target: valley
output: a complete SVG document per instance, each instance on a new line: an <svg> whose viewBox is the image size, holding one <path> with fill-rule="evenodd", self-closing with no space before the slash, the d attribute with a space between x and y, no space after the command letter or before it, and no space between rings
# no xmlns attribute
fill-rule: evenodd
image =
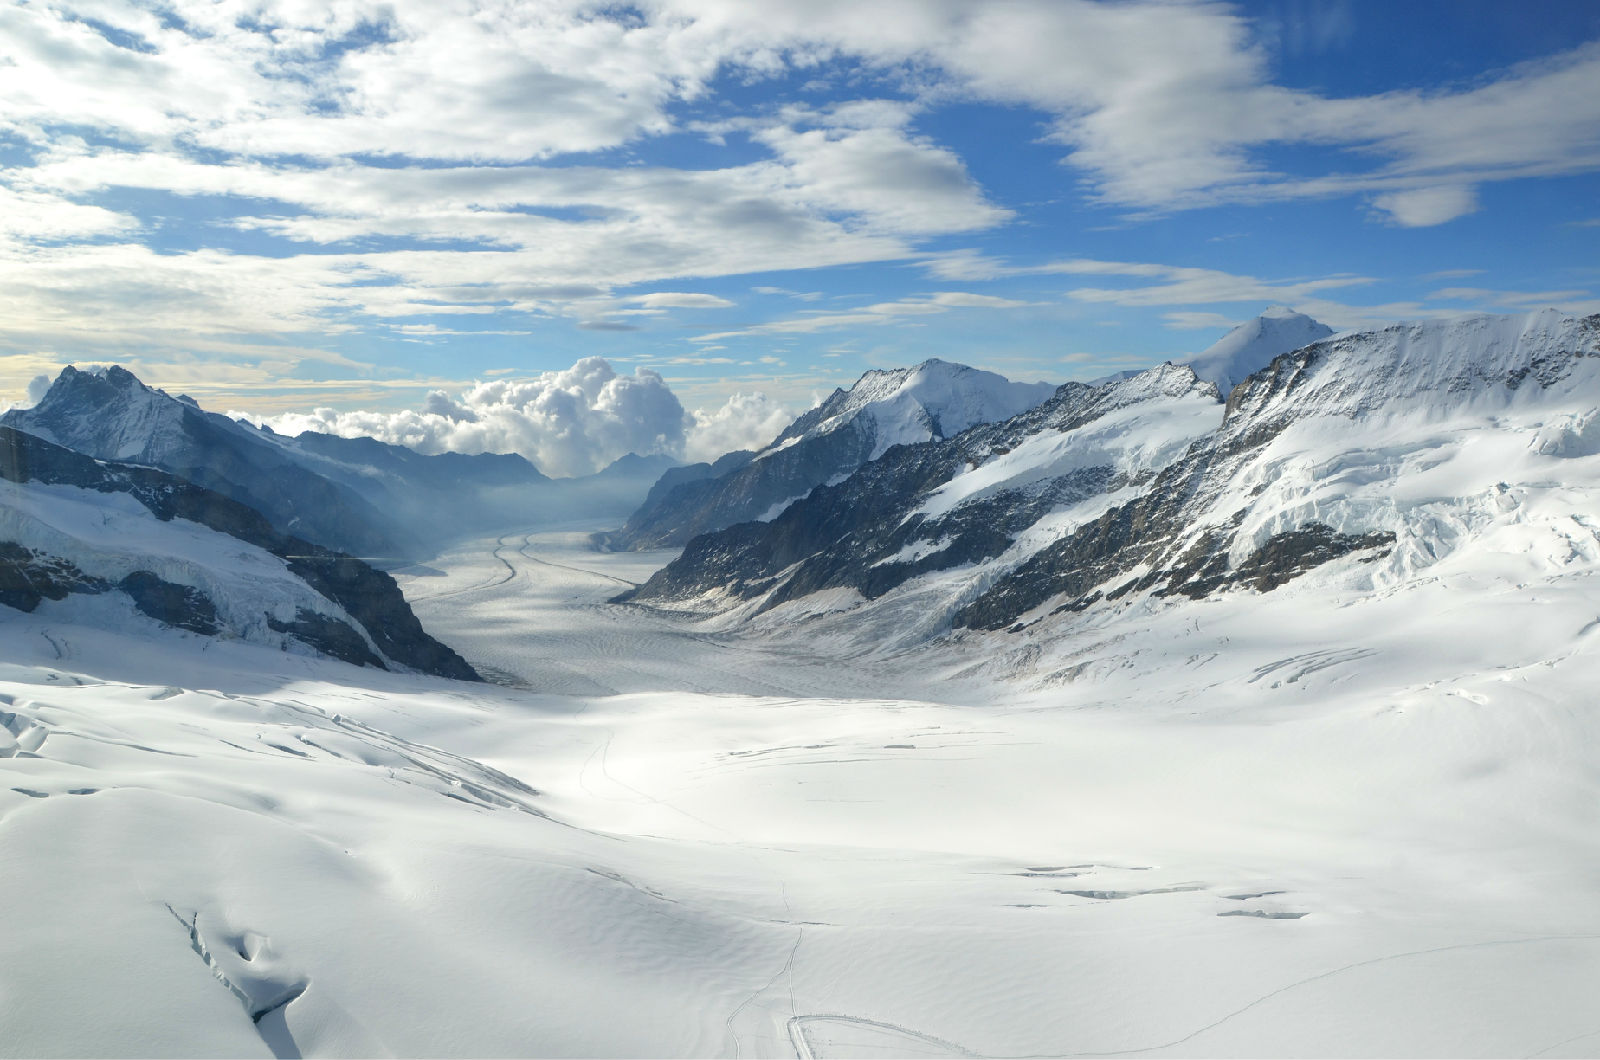
<svg viewBox="0 0 1600 1060"><path fill-rule="evenodd" d="M333 1056L1587 1056L1600 1044L1591 996L1600 975L1600 717L1592 708L1600 671L1600 456L1593 429L1600 320L1539 313L1412 325L1325 338L1291 351L1225 339L1219 371L1251 370L1227 394L1183 364L1059 389L1030 409L984 408L993 380L941 362L864 376L762 453L633 485L658 534L674 510L713 529L679 548L612 551L628 477L555 481L497 510L503 461L409 456L391 446L339 475L462 498L463 531L387 570L289 535L237 500L156 467L78 453L9 425L1 427L0 880L0 1051L8 1055ZM172 452L221 430L266 461L339 446L245 429L112 373L74 373L42 407L70 426L96 422L74 393L102 391L167 430ZM738 514L798 481L810 492L752 522ZM477 519L520 504L538 516L479 533ZM963 409L1001 417L943 436ZM1282 314L1239 332L1254 344Z"/></svg>
<svg viewBox="0 0 1600 1060"><path fill-rule="evenodd" d="M1388 4L1372 0L470 0L0 0L0 1059L719 1058L730 1060L1600 1057L1600 2Z"/></svg>

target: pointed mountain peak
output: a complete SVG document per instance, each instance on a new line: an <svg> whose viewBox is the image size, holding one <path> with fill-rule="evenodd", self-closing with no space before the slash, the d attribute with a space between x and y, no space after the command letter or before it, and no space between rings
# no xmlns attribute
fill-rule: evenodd
<svg viewBox="0 0 1600 1060"><path fill-rule="evenodd" d="M1309 316L1285 306L1271 306L1256 318L1238 325L1205 351L1183 361L1191 367L1199 378L1215 384L1224 397L1241 380L1264 367L1278 356L1333 335L1335 330Z"/></svg>
<svg viewBox="0 0 1600 1060"><path fill-rule="evenodd" d="M187 408L165 392L147 386L132 373L117 365L95 365L86 367L66 366L34 407L5 413L4 423L50 441L100 458L156 462L156 454L182 436L181 422Z"/></svg>
<svg viewBox="0 0 1600 1060"><path fill-rule="evenodd" d="M117 364L80 366L66 365L46 391L36 407L58 406L63 404L102 403L129 395L163 393L147 386L132 373Z"/></svg>

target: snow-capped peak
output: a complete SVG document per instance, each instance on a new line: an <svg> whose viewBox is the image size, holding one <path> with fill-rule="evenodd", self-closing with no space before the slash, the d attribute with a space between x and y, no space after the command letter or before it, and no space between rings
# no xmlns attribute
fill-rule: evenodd
<svg viewBox="0 0 1600 1060"><path fill-rule="evenodd" d="M1241 380L1264 367L1277 356L1333 335L1333 329L1304 314L1285 306L1271 306L1256 318L1237 326L1205 351L1180 362L1189 364L1201 379L1214 383L1224 397Z"/></svg>
<svg viewBox="0 0 1600 1060"><path fill-rule="evenodd" d="M797 420L775 441L775 448L793 440L828 434L865 415L875 433L874 458L893 445L951 436L977 424L1006 419L1049 398L1056 391L1053 383L1016 383L996 373L931 358L911 368L867 371L849 390L837 390L823 404Z"/></svg>
<svg viewBox="0 0 1600 1060"><path fill-rule="evenodd" d="M149 387L119 365L97 365L82 367L66 366L35 407L11 412L5 417L8 424L57 443L104 458L150 463L159 461L166 450L181 443L184 406L164 392Z"/></svg>

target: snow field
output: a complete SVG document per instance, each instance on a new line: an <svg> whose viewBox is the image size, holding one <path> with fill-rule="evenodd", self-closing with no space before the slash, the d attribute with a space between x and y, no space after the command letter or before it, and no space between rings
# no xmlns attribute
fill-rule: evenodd
<svg viewBox="0 0 1600 1060"><path fill-rule="evenodd" d="M1274 592L1110 618L1018 663L992 639L968 637L897 670L868 659L845 668L808 628L739 640L602 601L649 560L581 552L571 536L514 536L434 563L446 575L406 579L425 623L468 654L501 650L531 689L461 686L178 637L84 629L58 604L7 625L11 662L0 668L0 719L11 741L0 798L0 887L12 912L0 940L0 1041L9 1055L1074 1055L1582 1055L1600 1041L1591 988L1600 978L1600 917L1591 898L1600 852L1593 582L1572 568L1522 584L1466 571L1371 596L1338 590L1338 574ZM558 658L613 685L654 685L648 692L573 695L537 691Z"/></svg>

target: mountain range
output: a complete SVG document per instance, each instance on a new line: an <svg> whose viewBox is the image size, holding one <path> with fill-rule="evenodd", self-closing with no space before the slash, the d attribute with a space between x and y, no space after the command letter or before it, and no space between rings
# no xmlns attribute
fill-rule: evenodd
<svg viewBox="0 0 1600 1060"><path fill-rule="evenodd" d="M552 510L391 573L284 531L238 499L143 461L161 453L107 406L103 459L0 425L0 887L13 914L0 934L0 1052L42 1056L691 1055L1579 1055L1591 1039L1600 938L1592 887L1600 867L1595 577L1600 571L1600 318L1549 313L1427 321L1321 337L1276 353L1247 325L1223 368L1266 357L1237 380L1193 360L1050 390L1039 402L957 430L942 418L751 519L691 538L679 555L587 549L584 533L650 475L653 504L689 483L737 477L755 453L684 469L633 458L588 483L612 508L560 507L574 483L523 484L515 461L468 461L487 484L451 490L451 465L362 442L308 440L388 483L429 480L427 498L526 490ZM820 414L784 432L799 450Z"/></svg>
<svg viewBox="0 0 1600 1060"><path fill-rule="evenodd" d="M1600 393L1600 318L1544 313L1422 322L1326 338L1279 355L1232 387L1227 398L1189 364L1169 364L1098 385L1068 384L1038 408L951 437L893 449L841 481L818 487L768 522L747 522L692 539L677 559L620 599L753 621L770 612L774 621L827 614L885 642L914 643L955 630L1016 632L1174 597L1200 599L1234 591L1270 591L1325 565L1338 584L1370 592L1412 575L1560 481L1562 461L1600 452L1595 395Z"/></svg>
<svg viewBox="0 0 1600 1060"><path fill-rule="evenodd" d="M768 521L819 485L836 482L897 446L950 438L972 427L1006 419L1039 405L1058 391L1048 384L1017 384L995 374L932 359L912 368L865 373L849 390L838 389L826 400L797 419L760 452L732 452L715 462L673 469L661 478L620 530L595 536L597 544L606 549L645 549L684 546L696 535L751 521ZM1283 353L1332 334L1332 328L1285 307L1272 307L1260 317L1237 326L1206 351L1182 361L1224 396L1234 383ZM1099 382L1119 382L1139 373L1127 371Z"/></svg>
<svg viewBox="0 0 1600 1060"><path fill-rule="evenodd" d="M552 510L575 516L605 516L630 510L654 480L677 462L665 457L626 455L601 472L580 479L552 480L519 454L425 454L370 438L350 438L307 431L291 437L200 408L192 399L152 388L118 365L85 370L67 366L36 406L0 414L0 423L93 457L157 467L260 511L276 530L391 567L423 559L450 542L509 525L530 525L548 519Z"/></svg>

